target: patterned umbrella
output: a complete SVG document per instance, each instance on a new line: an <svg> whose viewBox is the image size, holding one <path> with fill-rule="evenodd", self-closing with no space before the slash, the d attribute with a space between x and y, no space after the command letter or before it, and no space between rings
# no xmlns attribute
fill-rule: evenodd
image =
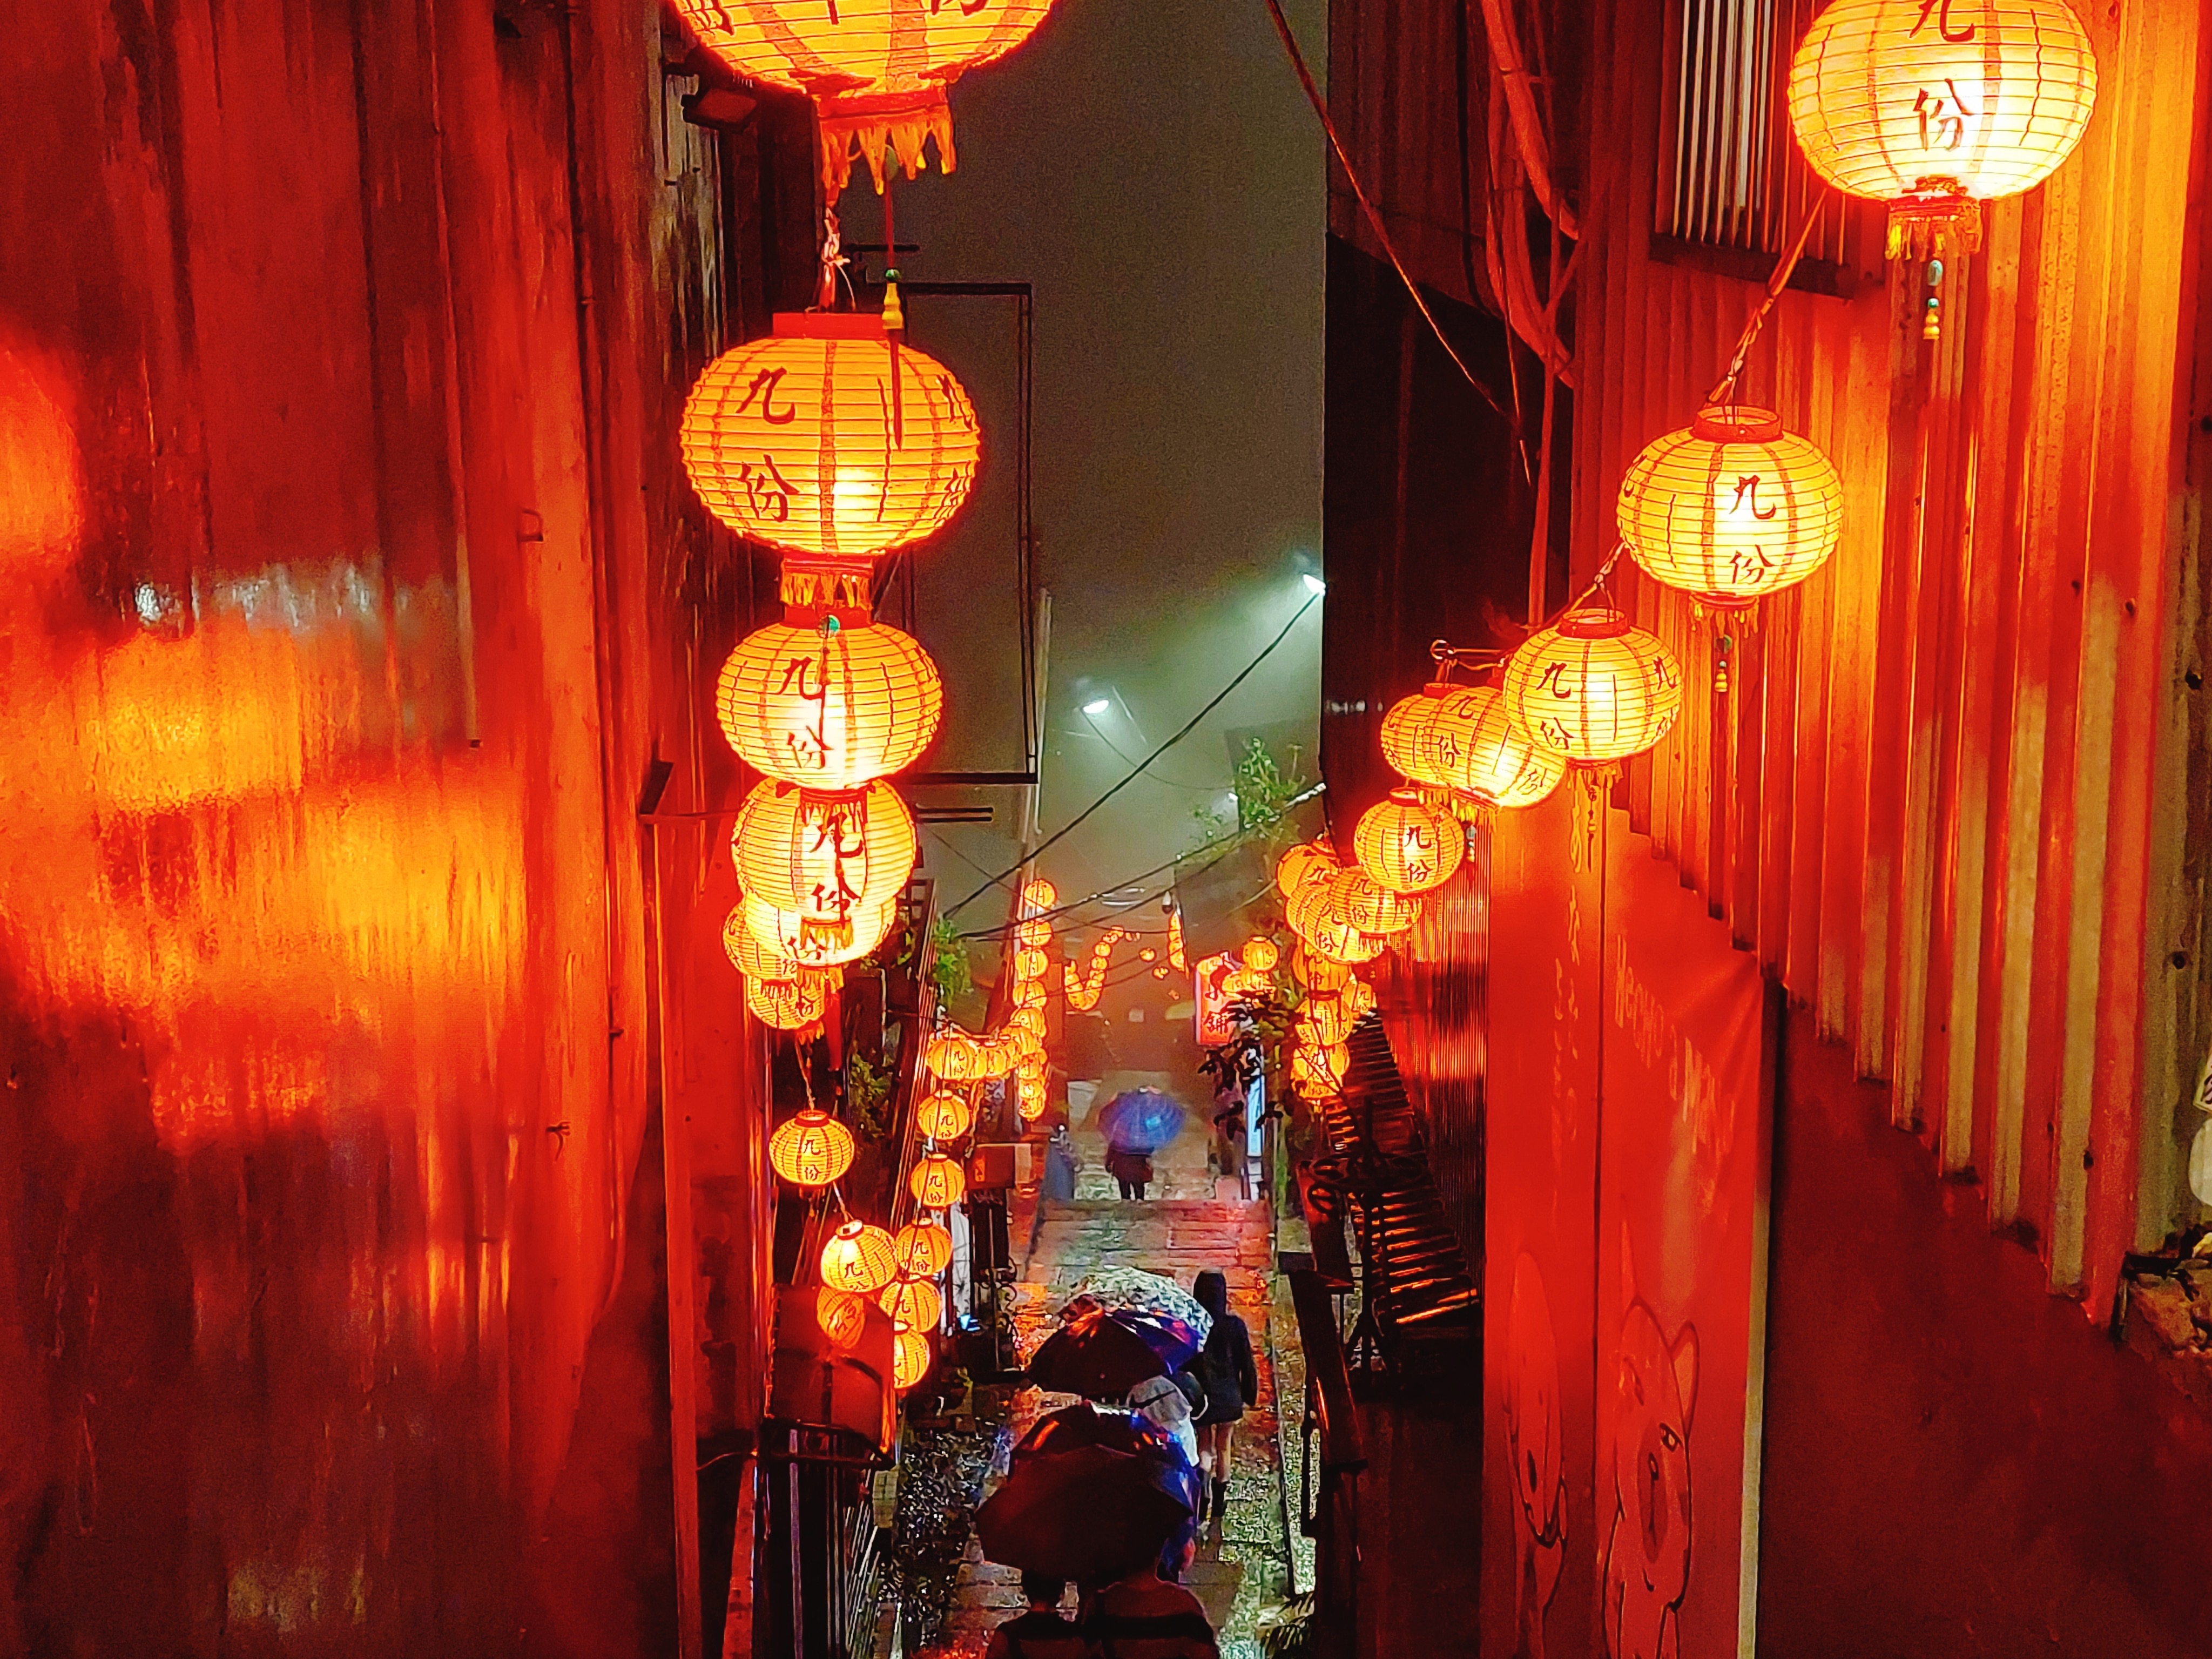
<svg viewBox="0 0 2212 1659"><path fill-rule="evenodd" d="M1117 1094L1101 1109L1096 1120L1111 1149L1148 1155L1172 1143L1182 1132L1187 1115L1185 1107L1158 1090L1136 1089Z"/></svg>
<svg viewBox="0 0 2212 1659"><path fill-rule="evenodd" d="M1077 1285L1071 1300L1086 1297L1103 1305L1156 1314L1188 1326L1201 1346L1210 1333L1212 1317L1173 1279L1130 1267L1109 1267L1092 1272Z"/></svg>

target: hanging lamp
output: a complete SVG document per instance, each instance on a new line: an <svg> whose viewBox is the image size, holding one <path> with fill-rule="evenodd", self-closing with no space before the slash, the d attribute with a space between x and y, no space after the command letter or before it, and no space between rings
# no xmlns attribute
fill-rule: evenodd
<svg viewBox="0 0 2212 1659"><path fill-rule="evenodd" d="M879 1227L857 1220L848 1220L838 1227L823 1247L820 1262L823 1284L829 1288L872 1297L891 1282L896 1273L896 1255L890 1235Z"/></svg>
<svg viewBox="0 0 2212 1659"><path fill-rule="evenodd" d="M740 811L732 841L738 882L749 898L799 915L808 927L844 929L854 918L896 900L910 877L919 851L914 818L895 788L881 780L854 792L819 793L770 779L756 786Z"/></svg>
<svg viewBox="0 0 2212 1659"><path fill-rule="evenodd" d="M1606 766L1650 749L1665 736L1680 710L1683 690L1681 672L1672 653L1656 636L1632 624L1622 612L1604 604L1572 609L1555 625L1534 635L1508 659L1502 689L1508 710L1534 740L1573 764Z"/></svg>
<svg viewBox="0 0 2212 1659"><path fill-rule="evenodd" d="M1494 685L1454 687L1427 727L1426 746L1455 810L1468 817L1498 809L1530 806L1547 798L1565 774L1565 757L1536 741L1510 714L1501 692Z"/></svg>
<svg viewBox="0 0 2212 1659"><path fill-rule="evenodd" d="M1890 256L1936 257L1947 246L1969 251L1979 244L1979 202L2020 193L2038 185L2063 163L2080 142L2094 106L2098 79L2094 52L2081 20L2065 0L1836 0L1814 17L1792 61L1786 94L1790 120L1806 160L1816 173L1843 191L1888 204Z"/></svg>
<svg viewBox="0 0 2212 1659"><path fill-rule="evenodd" d="M927 1096L915 1109L915 1127L927 1140L948 1143L967 1134L974 1121L974 1110L966 1099L951 1091L939 1091Z"/></svg>
<svg viewBox="0 0 2212 1659"><path fill-rule="evenodd" d="M786 1183L806 1191L819 1191L842 1179L855 1161L855 1142L849 1130L823 1110L808 1107L777 1127L769 1138L768 1150L771 1168Z"/></svg>
<svg viewBox="0 0 2212 1659"><path fill-rule="evenodd" d="M1634 561L1656 580L1715 609L1738 609L1807 580L1827 561L1838 545L1842 523L1842 483L1835 467L1810 441L1785 432L1775 411L1741 405L1714 405L1701 410L1688 428L1656 439L1638 455L1622 480L1617 504L1618 532Z"/></svg>
<svg viewBox="0 0 2212 1659"><path fill-rule="evenodd" d="M1455 817L1426 805L1411 787L1392 791L1389 796L1362 815L1354 833L1354 848L1360 869L1376 886L1401 896L1425 892L1444 884L1457 871L1465 857L1465 835Z"/></svg>
<svg viewBox="0 0 2212 1659"><path fill-rule="evenodd" d="M878 1294L878 1304L896 1323L902 1323L920 1333L936 1328L943 1322L944 1299L931 1279L901 1275Z"/></svg>
<svg viewBox="0 0 2212 1659"><path fill-rule="evenodd" d="M931 1279L944 1272L952 1261L955 1244L946 1226L931 1218L921 1217L899 1229L893 1242L896 1271L916 1278Z"/></svg>
<svg viewBox="0 0 2212 1659"><path fill-rule="evenodd" d="M927 148L933 139L941 169L950 174L957 166L946 88L962 74L1001 57L1024 41L1049 12L1053 0L676 0L677 9L706 48L741 76L807 94L816 106L818 173L823 190L833 203L848 181L855 157L866 162L879 192L886 181L886 155L911 179L925 166Z"/></svg>
<svg viewBox="0 0 2212 1659"><path fill-rule="evenodd" d="M726 741L740 757L770 778L820 791L848 792L906 769L922 755L941 726L944 702L942 679L933 659L912 637L888 625L863 620L848 624L836 615L793 606L783 621L757 629L738 643L725 663L718 684L715 711Z"/></svg>
<svg viewBox="0 0 2212 1659"><path fill-rule="evenodd" d="M958 1203L965 1194L965 1176L958 1162L945 1154L932 1152L917 1160L908 1176L908 1190L919 1207L929 1210L945 1210Z"/></svg>

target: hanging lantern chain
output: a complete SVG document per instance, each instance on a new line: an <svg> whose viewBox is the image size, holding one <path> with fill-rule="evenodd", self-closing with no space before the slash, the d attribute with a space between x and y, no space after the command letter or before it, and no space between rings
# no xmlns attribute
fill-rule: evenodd
<svg viewBox="0 0 2212 1659"><path fill-rule="evenodd" d="M1765 295L1747 321L1724 373L1704 402L1709 406L1732 401L1751 348L1768 316L1791 278L1830 197L1824 187L1816 192L1801 226L1786 252L1779 258L1767 284Z"/></svg>

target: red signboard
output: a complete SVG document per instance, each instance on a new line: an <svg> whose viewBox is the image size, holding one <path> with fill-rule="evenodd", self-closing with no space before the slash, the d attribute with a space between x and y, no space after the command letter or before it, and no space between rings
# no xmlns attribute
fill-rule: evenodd
<svg viewBox="0 0 2212 1659"><path fill-rule="evenodd" d="M1486 1301L1486 1455L1508 1479L1486 1483L1484 1650L1607 1659L1715 1659L1749 1649L1755 1566L1769 1085L1763 1066L1768 999L1755 963L1618 812L1594 813L1574 779L1547 805L1528 813L1500 815L1493 852Z"/></svg>
<svg viewBox="0 0 2212 1659"><path fill-rule="evenodd" d="M1227 979L1242 963L1233 953L1224 953L1205 958L1194 966L1196 1041L1201 1048L1223 1046L1234 1040L1236 1030L1226 1012L1232 1000L1225 989Z"/></svg>

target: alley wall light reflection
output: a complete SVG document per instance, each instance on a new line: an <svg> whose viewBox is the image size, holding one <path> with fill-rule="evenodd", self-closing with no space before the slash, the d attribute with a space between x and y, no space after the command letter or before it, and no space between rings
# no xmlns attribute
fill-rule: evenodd
<svg viewBox="0 0 2212 1659"><path fill-rule="evenodd" d="M1311 573L1304 573L1301 577L1302 583L1307 592L1317 597L1326 593L1326 583L1322 578Z"/></svg>
<svg viewBox="0 0 2212 1659"><path fill-rule="evenodd" d="M1082 711L1085 715L1095 716L1105 714L1110 708L1110 700L1104 697L1099 697L1082 704Z"/></svg>

